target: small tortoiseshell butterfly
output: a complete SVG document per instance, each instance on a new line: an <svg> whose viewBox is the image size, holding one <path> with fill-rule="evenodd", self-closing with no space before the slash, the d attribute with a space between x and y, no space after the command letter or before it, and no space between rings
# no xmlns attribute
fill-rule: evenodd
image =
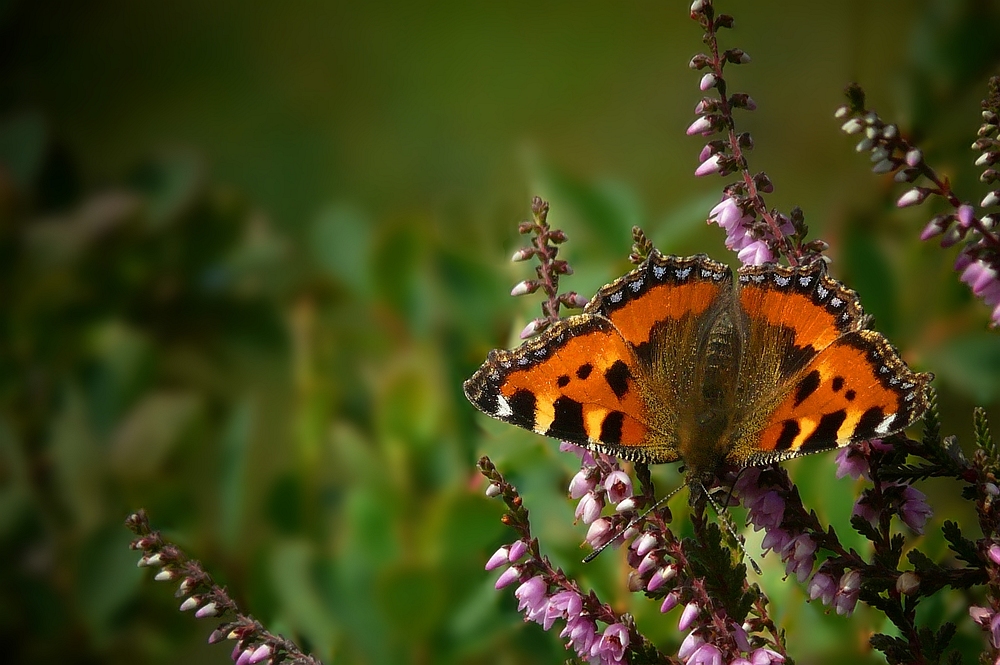
<svg viewBox="0 0 1000 665"><path fill-rule="evenodd" d="M481 368L464 384L465 395L481 411L504 422L629 460L647 463L684 462L689 487L706 487L721 465L756 466L898 432L919 418L927 408L925 388L933 375L912 372L882 335L870 329L855 292L828 276L822 261L797 269L773 265L740 267L735 282L730 268L703 255L685 258L661 255L655 251L636 269L601 289L580 314L563 319L515 350L493 350Z"/></svg>

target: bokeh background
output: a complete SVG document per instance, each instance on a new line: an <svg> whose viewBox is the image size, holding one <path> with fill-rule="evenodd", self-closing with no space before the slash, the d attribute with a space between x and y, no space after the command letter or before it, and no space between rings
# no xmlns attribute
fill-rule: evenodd
<svg viewBox="0 0 1000 665"><path fill-rule="evenodd" d="M675 651L682 634L649 600L625 592L625 564L611 551L586 568L579 564L583 534L564 492L574 464L551 443L480 417L464 400L460 386L494 346L510 346L539 303L505 295L531 268L508 262L534 193L551 201L551 220L571 237L563 251L577 272L563 286L587 294L626 270L632 224L640 224L666 253L704 252L733 263L720 230L703 224L725 181L692 177L703 141L683 134L700 94L688 61L703 45L683 1L502 2L73 2L4 0L0 5L0 636L5 662L225 663L228 647L204 644L214 624L178 613L172 590L136 567L122 519L145 506L155 525L195 556L271 629L293 637L328 663L554 663L567 657L557 638L521 621L509 590L497 593L482 563L511 536L498 521L502 506L485 498L473 464L485 452L522 488L545 552L620 609L632 611L665 652ZM832 273L849 284L913 367L937 373L946 433L968 434L972 404L996 405L1000 390L1000 350L984 309L950 271L955 252L916 240L932 209L895 210L900 186L873 174L832 116L847 82L861 82L873 107L913 136L970 202L984 195L971 151L986 81L1000 62L998 3L941 0L838 3L725 2L738 27L723 38L752 55L752 65L731 69L732 89L750 92L760 109L742 118L757 142L751 161L777 183L771 205L803 207L813 235L831 243ZM771 556L761 582L800 662L881 662L865 645L879 618L864 609L848 620L811 605ZM789 464L807 501L844 533L857 486L834 478L830 455ZM964 622L958 641L970 655L983 643L966 618L970 598L947 594L923 606L922 620ZM967 521L953 485L922 485L939 514ZM946 555L932 528L920 543L932 554ZM679 482L676 471L659 469L663 488Z"/></svg>

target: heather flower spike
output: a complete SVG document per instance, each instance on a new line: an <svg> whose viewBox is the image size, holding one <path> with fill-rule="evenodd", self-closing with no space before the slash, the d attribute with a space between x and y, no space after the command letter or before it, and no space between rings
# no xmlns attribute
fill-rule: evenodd
<svg viewBox="0 0 1000 665"><path fill-rule="evenodd" d="M520 222L518 229L521 235L531 235L531 245L516 250L511 261L520 262L535 258L539 261L536 267L536 279L526 279L516 284L510 292L511 296L522 296L532 294L541 289L546 297L541 306L544 315L529 322L520 333L520 339L527 339L541 332L560 318L560 307L581 309L589 301L575 292L559 293L559 276L572 274L572 269L566 261L557 259L559 245L567 241L567 237L563 231L551 228L548 221L549 204L536 195L531 204L532 219Z"/></svg>
<svg viewBox="0 0 1000 665"><path fill-rule="evenodd" d="M737 133L734 109L753 111L758 106L748 94L740 92L727 94L726 64L749 64L750 56L737 47L720 53L718 29L732 27L732 16L716 15L712 1L692 4L691 15L703 28L709 52L696 55L691 62L692 69L708 70L702 74L699 87L702 92L716 91L717 97L707 96L695 107L697 117L687 129L688 135L721 136L704 147L699 158L700 163L694 172L696 176L737 174L739 179L724 188L722 201L709 213L708 222L717 224L727 231L726 246L736 252L741 263L748 265L760 265L772 262L782 256L792 266L809 263L819 258L826 247L824 243L805 243L807 230L800 210L794 210L791 215L784 215L767 207L762 195L774 190L770 180L765 173L754 174L750 171L747 154L754 142L748 133Z"/></svg>
<svg viewBox="0 0 1000 665"><path fill-rule="evenodd" d="M872 170L877 174L894 173L896 182L914 183L919 180L926 183L906 190L897 200L897 207L919 206L932 196L943 199L954 212L934 216L918 235L924 241L938 237L943 248L961 245L954 269L961 274L960 278L990 310L991 325L1000 326L1000 237L994 231L996 216L982 212L1000 203L996 188L987 192L978 206L962 201L952 189L950 181L935 170L927 163L922 151L901 134L896 125L885 123L878 114L866 107L864 93L860 86L852 85L847 88L848 103L838 109L835 115L838 120L849 118L842 126L844 133L855 134L864 131L866 137L857 147L859 152L868 151L874 164ZM1000 141L997 137L997 122L1000 112L1000 77L993 77L989 82L987 98L982 102L982 123L972 148L980 153L974 164L984 168L979 180L992 186L1000 177L1000 173L992 167L1000 160Z"/></svg>
<svg viewBox="0 0 1000 665"><path fill-rule="evenodd" d="M215 643L227 638L236 642L231 658L237 663L283 662L298 665L321 665L321 661L303 653L294 642L268 632L258 621L248 614L244 614L223 588L216 584L198 561L189 558L176 546L163 540L159 532L152 530L145 511L139 510L126 520L126 526L137 536L132 542L132 549L142 551L140 565L162 567L155 579L162 581L182 578L177 595L184 598L179 607L180 611L194 611L195 618L228 617L209 635L209 643Z"/></svg>

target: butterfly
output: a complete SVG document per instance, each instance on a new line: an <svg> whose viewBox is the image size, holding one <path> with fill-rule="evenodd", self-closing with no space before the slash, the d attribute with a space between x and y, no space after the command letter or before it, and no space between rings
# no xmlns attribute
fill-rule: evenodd
<svg viewBox="0 0 1000 665"><path fill-rule="evenodd" d="M770 265L740 267L735 278L730 268L703 255L689 257L663 256L655 250L637 268L600 289L581 314L563 319L514 350L494 350L464 386L465 395L480 411L507 423L621 458L644 463L683 462L693 501L696 487L706 488L722 466L757 466L897 433L921 417L928 407L926 387L933 374L912 372L884 336L871 329L855 292L827 275L824 261L798 267Z"/></svg>

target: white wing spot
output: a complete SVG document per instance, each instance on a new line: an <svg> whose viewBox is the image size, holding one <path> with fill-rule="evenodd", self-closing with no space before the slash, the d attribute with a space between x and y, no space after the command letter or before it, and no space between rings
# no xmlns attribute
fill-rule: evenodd
<svg viewBox="0 0 1000 665"><path fill-rule="evenodd" d="M906 382L901 385L901 388L908 390L914 387L914 384L910 382Z"/></svg>
<svg viewBox="0 0 1000 665"><path fill-rule="evenodd" d="M521 366L523 366L528 365L530 361L527 357L523 356L517 359L517 364Z"/></svg>
<svg viewBox="0 0 1000 665"><path fill-rule="evenodd" d="M892 414L884 419L880 424L875 427L875 432L882 436L888 435L892 429L892 425L896 418L896 414Z"/></svg>
<svg viewBox="0 0 1000 665"><path fill-rule="evenodd" d="M620 291L616 291L609 295L609 300L613 303L619 303L622 299L622 295Z"/></svg>
<svg viewBox="0 0 1000 665"><path fill-rule="evenodd" d="M662 279L666 272L666 268L659 266L653 266L653 272L657 279Z"/></svg>
<svg viewBox="0 0 1000 665"><path fill-rule="evenodd" d="M765 280L765 276L761 274L755 274L750 277L750 279L756 283L761 283Z"/></svg>
<svg viewBox="0 0 1000 665"><path fill-rule="evenodd" d="M774 277L775 282L778 286L783 287L787 286L790 282L790 278L786 276L782 275L777 275L777 273Z"/></svg>
<svg viewBox="0 0 1000 665"><path fill-rule="evenodd" d="M643 285L643 281L640 279L628 284L632 291L638 293Z"/></svg>
<svg viewBox="0 0 1000 665"><path fill-rule="evenodd" d="M825 299L830 291L821 285L817 285L816 292L820 300Z"/></svg>
<svg viewBox="0 0 1000 665"><path fill-rule="evenodd" d="M539 358L544 358L547 354L547 349L544 347L540 347L534 351L534 355Z"/></svg>
<svg viewBox="0 0 1000 665"><path fill-rule="evenodd" d="M506 418L512 416L513 412L508 401L506 399L502 394L498 393L497 396L497 407L494 415L501 418Z"/></svg>
<svg viewBox="0 0 1000 665"><path fill-rule="evenodd" d="M812 282L812 277L810 276L802 276L799 278L799 282L801 286L806 287Z"/></svg>
<svg viewBox="0 0 1000 665"><path fill-rule="evenodd" d="M678 270L676 274L678 279L683 280L687 279L690 274L692 270L690 267L685 267L685 268Z"/></svg>
<svg viewBox="0 0 1000 665"><path fill-rule="evenodd" d="M830 305L835 308L840 308L843 304L843 300L836 296L834 296L830 301Z"/></svg>

